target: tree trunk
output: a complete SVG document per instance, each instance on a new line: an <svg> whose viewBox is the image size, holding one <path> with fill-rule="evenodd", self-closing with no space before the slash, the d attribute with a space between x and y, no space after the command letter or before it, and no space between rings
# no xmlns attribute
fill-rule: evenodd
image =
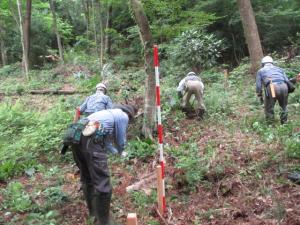
<svg viewBox="0 0 300 225"><path fill-rule="evenodd" d="M85 16L87 28L87 37L89 40L90 36L90 7L89 0L83 0L84 4L85 12Z"/></svg>
<svg viewBox="0 0 300 225"><path fill-rule="evenodd" d="M28 70L30 67L29 53L30 51L30 39L31 21L31 16L32 0L27 0L26 3L26 11L25 16L23 29L24 31L24 40L26 52L25 58L26 56L26 60L24 59L23 58L23 62L27 61L28 63Z"/></svg>
<svg viewBox="0 0 300 225"><path fill-rule="evenodd" d="M7 53L4 42L1 38L0 41L0 48L1 56L2 66L8 65L7 64Z"/></svg>
<svg viewBox="0 0 300 225"><path fill-rule="evenodd" d="M155 88L155 79L153 66L152 41L152 36L150 31L150 27L142 5L139 0L130 0L131 7L133 11L136 22L139 28L140 37L144 48L145 68L146 75L147 75L145 83L145 94L144 117L144 121L142 130L145 137L152 137L152 133L155 129L156 113L155 101L156 97Z"/></svg>
<svg viewBox="0 0 300 225"><path fill-rule="evenodd" d="M56 35L57 41L57 43L59 51L60 60L63 62L64 62L63 49L61 41L61 38L58 30L57 23L55 7L53 0L49 0L50 2L50 6L53 18L53 28Z"/></svg>
<svg viewBox="0 0 300 225"><path fill-rule="evenodd" d="M259 35L258 31L254 14L250 0L237 0L238 5L244 30L244 32L250 56L251 64L251 74L252 72L253 76L260 66L260 62L263 56L263 52L262 49Z"/></svg>
<svg viewBox="0 0 300 225"><path fill-rule="evenodd" d="M4 30L2 26L1 25L0 23L0 48L1 56L2 66L8 65L7 64L7 53L4 40L3 41L4 34Z"/></svg>
<svg viewBox="0 0 300 225"><path fill-rule="evenodd" d="M96 46L96 53L98 56L99 57L100 71L102 70L101 59L101 55L99 45L98 35L97 28L97 21L99 21L100 15L100 8L99 4L101 4L96 0L92 0L92 4L93 20L94 35L94 39ZM101 34L101 31L100 32Z"/></svg>
<svg viewBox="0 0 300 225"><path fill-rule="evenodd" d="M110 28L111 28L112 24L111 16L112 14L112 5L110 4L109 3L107 11L106 26L106 30ZM107 55L110 55L111 51L111 40L110 35L106 33L105 38L105 51Z"/></svg>
<svg viewBox="0 0 300 225"><path fill-rule="evenodd" d="M104 38L103 25L101 11L101 1L99 0L96 5L97 17L99 22L100 36L100 43L99 56L100 68L100 72L101 70L102 71L104 60ZM101 76L103 75L102 72L101 72Z"/></svg>
<svg viewBox="0 0 300 225"><path fill-rule="evenodd" d="M23 25L22 12L22 8L20 0L17 0L18 11L19 17L19 24L21 37L21 41L23 53L24 67L25 76L27 80L29 79L29 75L28 73L29 69L28 60L28 49L24 46L26 46L25 41L26 43L23 31ZM28 48L28 45L27 46Z"/></svg>

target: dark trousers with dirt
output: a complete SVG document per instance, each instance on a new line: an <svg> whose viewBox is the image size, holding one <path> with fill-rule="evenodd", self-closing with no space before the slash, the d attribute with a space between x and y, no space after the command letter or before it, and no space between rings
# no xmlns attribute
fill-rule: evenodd
<svg viewBox="0 0 300 225"><path fill-rule="evenodd" d="M279 82L277 83L273 83L275 88L275 98L272 97L271 92L270 85L267 86L265 92L265 99L264 104L266 120L272 122L274 119L274 107L276 103L277 100L281 109L280 114L280 120L283 125L287 120L288 114L287 106L288 102L288 88L286 83L284 82Z"/></svg>
<svg viewBox="0 0 300 225"><path fill-rule="evenodd" d="M110 181L110 177L108 165L107 154L105 149L103 143L95 143L93 136L91 137L85 137L83 135L80 144L78 147L73 149L73 153L74 159L77 165L80 170L80 177L85 198L89 212L90 216L95 216L99 225L107 225L112 224L110 220L109 213L111 198L112 191L112 187Z"/></svg>

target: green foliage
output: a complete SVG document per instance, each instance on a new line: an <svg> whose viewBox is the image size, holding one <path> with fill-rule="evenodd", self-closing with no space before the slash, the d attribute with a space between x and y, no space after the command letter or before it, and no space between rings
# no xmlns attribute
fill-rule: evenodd
<svg viewBox="0 0 300 225"><path fill-rule="evenodd" d="M156 202L156 193L152 191L150 196L146 195L143 191L133 191L130 196L133 200L134 203L138 209L144 213L145 213L145 206L150 207Z"/></svg>
<svg viewBox="0 0 300 225"><path fill-rule="evenodd" d="M20 64L16 63L17 64L12 64L4 66L0 68L0 77L3 77L12 76L16 77L21 75Z"/></svg>
<svg viewBox="0 0 300 225"><path fill-rule="evenodd" d="M205 93L204 101L207 108L207 115L211 117L217 119L223 116L227 116L231 114L233 111L233 103L231 100L231 96L229 92L225 90L223 85L219 83L215 83L208 87L206 88Z"/></svg>
<svg viewBox="0 0 300 225"><path fill-rule="evenodd" d="M131 159L132 158L137 158L140 160L144 161L155 154L156 148L155 144L149 139L150 140L143 140L137 139L129 142L128 145L126 149L127 153L128 153L127 158Z"/></svg>
<svg viewBox="0 0 300 225"><path fill-rule="evenodd" d="M46 204L44 207L45 209L52 208L55 206L57 206L68 200L67 195L62 191L60 186L56 187L50 187L46 189L43 192L44 197L45 195L46 200Z"/></svg>
<svg viewBox="0 0 300 225"><path fill-rule="evenodd" d="M57 220L58 215L59 215L57 211L53 211L51 210L44 214L45 213L31 213L26 217L25 221L27 224L44 225L54 225L58 223Z"/></svg>
<svg viewBox="0 0 300 225"><path fill-rule="evenodd" d="M61 141L61 136L69 120L70 114L63 105L57 105L51 109L46 113L40 113L26 110L24 106L17 102L15 105L5 104L0 105L0 124L1 122L0 130L1 134L0 143L0 156L2 160L0 163L0 179L3 180L9 177L23 172L27 169L36 167L37 163L37 158L40 152L48 152L57 150Z"/></svg>
<svg viewBox="0 0 300 225"><path fill-rule="evenodd" d="M224 82L224 73L219 71L217 71L213 69L209 70L206 70L201 73L200 76L202 80L205 84L215 83L219 83Z"/></svg>
<svg viewBox="0 0 300 225"><path fill-rule="evenodd" d="M182 171L176 175L176 180L177 180L185 184L186 182L185 188L189 191L194 191L203 179L203 178L208 171L210 165L209 162L210 159L214 153L214 148L208 148L207 153L202 157L199 156L199 149L196 143L190 142L191 143L186 142L186 143L181 144L179 148L171 148L166 150L170 153L175 160L175 168L179 169Z"/></svg>
<svg viewBox="0 0 300 225"><path fill-rule="evenodd" d="M3 192L4 196L5 196L5 200L2 204L3 209L8 209L17 212L24 212L30 210L32 205L32 202L29 195L25 192L23 185L19 182L11 182Z"/></svg>
<svg viewBox="0 0 300 225"><path fill-rule="evenodd" d="M206 33L202 30L197 29L193 29L182 33L179 37L175 38L172 44L171 49L169 53L172 59L177 63L181 64L185 64L187 68L195 68L201 69L206 68L210 68L216 64L218 59L222 55L220 54L223 48L223 44L222 40L218 40L215 35Z"/></svg>
<svg viewBox="0 0 300 225"><path fill-rule="evenodd" d="M288 157L295 158L300 158L300 133L299 131L295 131L299 125L299 121L297 122L290 123L276 127L274 127L264 122L255 121L252 125L252 129L262 136L265 140L266 141L270 143L276 141L280 143L282 143L284 149Z"/></svg>
<svg viewBox="0 0 300 225"><path fill-rule="evenodd" d="M213 14L204 12L197 9L197 5L193 2L185 0L167 0L163 1L159 0L146 0L148 1L143 1L143 3L146 13L151 25L151 28L154 38L159 39L164 39L168 41L177 36L182 32L188 30L195 28L205 27L214 22L218 18Z"/></svg>

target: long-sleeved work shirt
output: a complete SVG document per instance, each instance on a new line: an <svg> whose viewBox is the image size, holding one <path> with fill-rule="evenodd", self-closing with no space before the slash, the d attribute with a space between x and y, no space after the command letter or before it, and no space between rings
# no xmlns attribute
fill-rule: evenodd
<svg viewBox="0 0 300 225"><path fill-rule="evenodd" d="M271 79L273 83L274 82L278 82L282 81L283 82L287 82L288 80L288 79L285 73L282 68L277 67L270 63L266 63L268 64L265 64L263 68L262 68L257 72L256 79L256 92L257 94L261 94L262 92L262 85L266 86L270 81Z"/></svg>
<svg viewBox="0 0 300 225"><path fill-rule="evenodd" d="M187 76L181 80L177 88L178 93L179 92L183 92L185 90L186 86L186 82L191 80L194 81L200 81L202 86L202 89L201 89L203 93L204 88L204 84L202 82L200 78L194 75L189 75L191 76Z"/></svg>
<svg viewBox="0 0 300 225"><path fill-rule="evenodd" d="M127 114L125 113L120 109L107 109L109 110L104 110L96 112L86 118L90 121L97 121L103 125L105 130L107 131L109 135L113 137L115 145L115 147L111 144L111 139L109 138L105 140L105 146L108 151L121 153L125 149L126 143L126 133L128 125L129 119Z"/></svg>
<svg viewBox="0 0 300 225"><path fill-rule="evenodd" d="M102 92L96 92L96 93L86 98L82 105L79 108L80 112L83 113L88 113L88 114L103 110L112 108L112 102L109 96L106 95Z"/></svg>

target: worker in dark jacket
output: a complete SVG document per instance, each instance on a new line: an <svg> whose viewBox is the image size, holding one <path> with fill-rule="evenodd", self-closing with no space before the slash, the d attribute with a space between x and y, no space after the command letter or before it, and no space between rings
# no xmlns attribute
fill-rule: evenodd
<svg viewBox="0 0 300 225"><path fill-rule="evenodd" d="M80 176L83 190L88 209L91 216L95 216L97 220L97 225L114 225L109 215L112 190L108 165L106 146L110 146L114 142L116 151L121 155L126 145L126 133L129 120L133 119L136 112L135 108L130 105L117 105L115 109L102 110L94 113L84 119L88 120L88 123L82 133L83 134L79 145L72 150L75 161L80 170Z"/></svg>
<svg viewBox="0 0 300 225"><path fill-rule="evenodd" d="M288 101L288 88L287 84L289 81L284 71L280 68L273 65L273 59L269 56L267 56L262 59L262 68L257 72L256 81L256 92L258 97L262 97L262 92L264 88L265 96L264 101L265 115L267 120L271 122L274 118L274 107L277 100L281 108L280 116L280 120L282 124L287 121L288 113L287 107Z"/></svg>
<svg viewBox="0 0 300 225"><path fill-rule="evenodd" d="M95 112L107 109L111 109L112 107L112 102L109 96L106 95L107 89L106 85L102 83L98 83L96 87L96 93L86 98L84 102L81 104L79 108L80 114L84 114L88 116L89 115Z"/></svg>

